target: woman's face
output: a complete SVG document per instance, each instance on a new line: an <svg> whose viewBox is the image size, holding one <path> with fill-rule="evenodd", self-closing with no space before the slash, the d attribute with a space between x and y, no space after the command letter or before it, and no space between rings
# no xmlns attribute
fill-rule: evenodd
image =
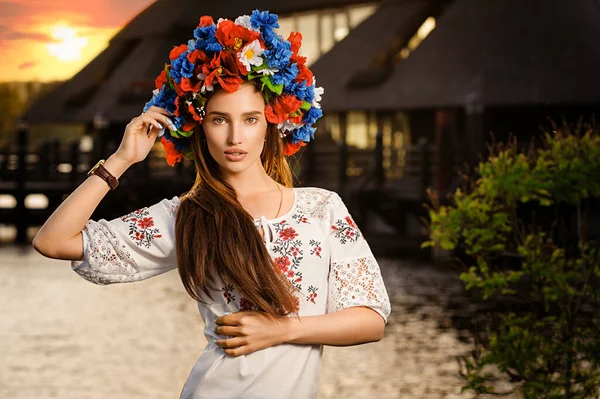
<svg viewBox="0 0 600 399"><path fill-rule="evenodd" d="M230 93L224 90L216 91L205 106L206 115L202 123L205 134L209 152L218 164L223 174L236 174L254 167L262 167L260 156L264 147L267 128L267 123L264 112L265 105L263 96L252 83L243 83L236 92Z"/></svg>

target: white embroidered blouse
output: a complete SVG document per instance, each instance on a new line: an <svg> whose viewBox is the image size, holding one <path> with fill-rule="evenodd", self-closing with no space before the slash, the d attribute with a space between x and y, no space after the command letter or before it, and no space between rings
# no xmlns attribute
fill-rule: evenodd
<svg viewBox="0 0 600 399"><path fill-rule="evenodd" d="M366 306L377 312L386 322L391 310L388 296L377 261L341 199L336 193L318 188L294 188L294 201L290 210L283 216L270 220L263 217L254 222L263 228L265 244L275 263L297 289L299 316L320 315L355 306ZM232 285L220 284L220 290L208 304L197 303L205 326L204 333L208 343L192 369L181 393L180 399L209 399L242 398L246 399L289 398L307 399L317 398L323 349L322 345L283 344L238 357L227 356L212 340L224 338L214 333L215 319L225 313L254 308ZM175 217L180 201L177 196L112 220L88 220L83 231L84 261L71 261L72 269L85 279L97 284L110 284L143 280L176 268L176 252L174 238Z"/></svg>

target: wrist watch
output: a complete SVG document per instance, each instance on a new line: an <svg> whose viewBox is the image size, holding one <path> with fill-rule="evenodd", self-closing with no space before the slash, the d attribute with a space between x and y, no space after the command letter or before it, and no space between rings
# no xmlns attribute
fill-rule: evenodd
<svg viewBox="0 0 600 399"><path fill-rule="evenodd" d="M118 179L109 172L103 165L106 160L102 159L87 173L88 177L92 175L96 175L106 181L112 191L119 185Z"/></svg>

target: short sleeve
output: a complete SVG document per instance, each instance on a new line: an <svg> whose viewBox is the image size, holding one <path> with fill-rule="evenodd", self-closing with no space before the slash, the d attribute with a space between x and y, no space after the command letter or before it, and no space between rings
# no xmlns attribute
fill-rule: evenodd
<svg viewBox="0 0 600 399"><path fill-rule="evenodd" d="M344 203L337 194L333 193L333 197L331 201L332 207L330 217L330 229L328 238L330 246L330 259L328 305L328 312L332 312L355 306L367 306L381 315L386 323L391 310L390 302L378 264L367 242L358 228Z"/></svg>
<svg viewBox="0 0 600 399"><path fill-rule="evenodd" d="M102 219L97 221L88 220L82 232L84 257L84 261L71 261L71 268L83 278L93 283L103 285L143 280L176 268L176 251L174 237L175 215L179 205L179 197L174 197L170 199L164 199L152 206L139 209L109 221Z"/></svg>

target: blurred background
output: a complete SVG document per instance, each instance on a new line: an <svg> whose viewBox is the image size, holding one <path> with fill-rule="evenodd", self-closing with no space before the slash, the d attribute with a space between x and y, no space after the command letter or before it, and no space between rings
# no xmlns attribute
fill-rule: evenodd
<svg viewBox="0 0 600 399"><path fill-rule="evenodd" d="M216 2L186 0L90 0L85 2L12 0L0 2L0 48L3 54L0 72L0 305L0 398L176 398L204 343L196 305L186 295L175 272L133 285L98 287L85 282L69 270L69 262L45 259L29 245L39 226L86 177L87 171L99 160L115 152L127 123L141 112L172 47L188 41L202 14L232 19L258 8L279 14L281 35L300 30L303 36L302 51L324 92L316 140L292 158L298 186L315 186L337 191L344 199L380 261L392 305L392 314L383 341L358 347L326 348L320 398L472 398L473 392L460 393L464 382L457 357L474 350L467 322L475 305L464 289L456 270L445 262L449 254L438 247L420 248L428 233L421 220L427 216L428 187L443 199L460 185L459 171L470 169L479 162L492 138L505 142L512 134L523 144L536 143L553 120L573 122L593 114L600 104L600 1L594 0L401 0L366 1L310 0L287 2L265 0ZM195 175L189 160L169 168L159 142L145 161L125 172L117 190L109 192L92 217L110 219L188 190ZM516 382L509 379L496 385L509 393Z"/></svg>

